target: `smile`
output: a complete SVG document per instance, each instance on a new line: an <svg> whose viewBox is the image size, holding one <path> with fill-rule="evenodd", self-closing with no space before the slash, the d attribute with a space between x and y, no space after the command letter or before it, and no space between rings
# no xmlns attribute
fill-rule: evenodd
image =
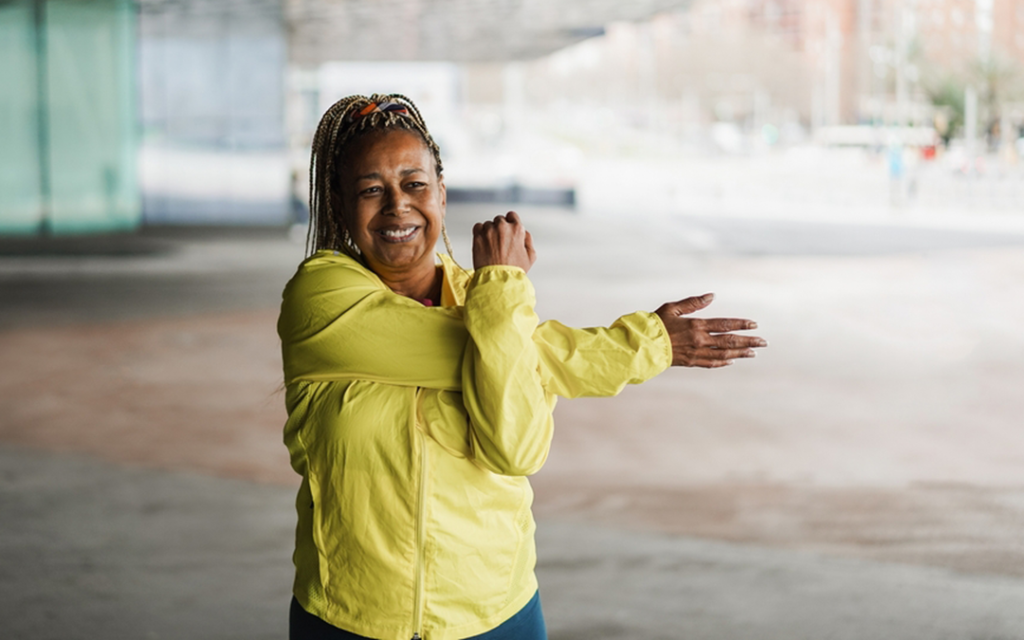
<svg viewBox="0 0 1024 640"><path fill-rule="evenodd" d="M408 242L415 236L419 229L418 225L409 227L396 229L392 228L379 230L378 234L387 242L396 243Z"/></svg>

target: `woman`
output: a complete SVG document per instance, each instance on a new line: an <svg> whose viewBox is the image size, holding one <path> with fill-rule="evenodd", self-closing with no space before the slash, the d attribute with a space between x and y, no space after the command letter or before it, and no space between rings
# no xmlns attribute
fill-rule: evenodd
<svg viewBox="0 0 1024 640"><path fill-rule="evenodd" d="M290 624L292 638L353 638L446 640L468 638L534 640L546 638L537 589L529 475L541 469L549 450L555 396L614 395L626 384L648 380L671 364L716 367L750 355L764 341L727 332L755 328L751 321L734 319L698 320L681 317L710 304L710 295L663 306L655 313L638 312L620 318L610 328L572 329L555 322L537 323L533 289L526 275L536 258L531 239L515 212L473 227L473 273L465 272L447 255L437 264L433 248L441 236L452 254L444 227L446 197L439 152L415 106L401 95L343 98L325 114L314 137L311 176L310 253L284 291L280 321L288 414L284 438L302 482L297 498L296 575Z"/></svg>

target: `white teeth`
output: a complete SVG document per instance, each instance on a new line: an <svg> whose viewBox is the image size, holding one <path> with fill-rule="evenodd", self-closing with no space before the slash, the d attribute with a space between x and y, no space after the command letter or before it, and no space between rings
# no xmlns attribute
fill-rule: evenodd
<svg viewBox="0 0 1024 640"><path fill-rule="evenodd" d="M394 239L402 239L410 236L416 231L416 227L400 230L383 230L382 233L386 237Z"/></svg>

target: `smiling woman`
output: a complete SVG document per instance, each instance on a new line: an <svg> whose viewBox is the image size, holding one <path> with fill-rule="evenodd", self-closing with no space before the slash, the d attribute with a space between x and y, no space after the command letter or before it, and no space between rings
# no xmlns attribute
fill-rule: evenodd
<svg viewBox="0 0 1024 640"><path fill-rule="evenodd" d="M756 327L749 320L684 318L711 303L710 295L665 304L655 312L640 311L621 317L608 328L573 329L556 322L538 323L533 287L526 275L536 258L531 237L514 211L473 227L473 273L454 263L444 224L446 202L440 154L413 103L400 95L343 98L324 115L313 142L309 255L285 288L279 321L288 414L284 437L294 469L302 478L297 500L294 596L290 616L291 638L374 638L380 640L544 640L546 635L534 569L536 559L530 476L544 465L552 438L552 413L557 397L611 396L628 384L644 382L671 365L718 367L749 356L765 341L731 332ZM450 255L435 258L434 245L443 236Z"/></svg>

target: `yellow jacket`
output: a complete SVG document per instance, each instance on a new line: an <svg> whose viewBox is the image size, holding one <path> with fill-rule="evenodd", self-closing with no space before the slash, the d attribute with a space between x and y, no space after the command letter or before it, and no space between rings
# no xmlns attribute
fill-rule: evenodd
<svg viewBox="0 0 1024 640"><path fill-rule="evenodd" d="M498 626L524 606L536 591L532 490L526 476L539 471L548 454L556 396L613 396L627 383L640 383L670 366L672 347L658 316L642 311L622 317L609 328L573 329L552 321L538 325L533 288L524 271L516 267L490 266L468 274L441 255L444 277L441 307L428 307L390 291L375 274L348 256L322 250L304 261L285 288L278 328L282 343L288 419L283 433L293 467L303 478L298 492L294 595L305 610L344 630L379 640L449 640L477 635Z"/></svg>

